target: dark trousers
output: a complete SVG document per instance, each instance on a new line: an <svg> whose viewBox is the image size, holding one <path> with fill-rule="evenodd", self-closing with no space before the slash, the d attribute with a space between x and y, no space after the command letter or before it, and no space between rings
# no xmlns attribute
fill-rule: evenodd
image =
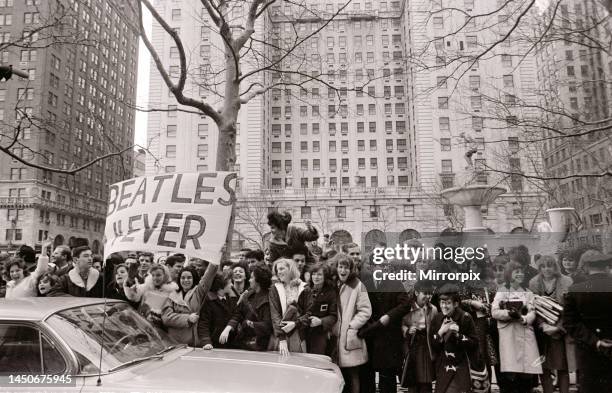
<svg viewBox="0 0 612 393"><path fill-rule="evenodd" d="M408 392L411 393L432 393L432 383L417 383L417 385L415 386L408 387Z"/></svg>
<svg viewBox="0 0 612 393"><path fill-rule="evenodd" d="M398 374L396 369L383 369L377 370L379 374L378 392L383 393L397 393L397 386L398 382L397 378ZM359 373L360 375L360 393L377 393L376 384L376 372L372 367L371 363L369 362L360 367Z"/></svg>
<svg viewBox="0 0 612 393"><path fill-rule="evenodd" d="M529 374L515 373L500 373L504 375L506 386L505 393L531 393L534 387L538 385L534 385L534 377L537 381L537 376Z"/></svg>

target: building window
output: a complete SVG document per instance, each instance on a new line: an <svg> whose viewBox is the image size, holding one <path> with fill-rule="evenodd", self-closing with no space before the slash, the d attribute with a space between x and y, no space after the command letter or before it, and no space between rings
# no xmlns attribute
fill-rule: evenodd
<svg viewBox="0 0 612 393"><path fill-rule="evenodd" d="M309 206L302 206L300 210L302 220L303 219L311 219L311 207Z"/></svg>
<svg viewBox="0 0 612 393"><path fill-rule="evenodd" d="M438 97L438 108L441 109L448 109L448 97Z"/></svg>
<svg viewBox="0 0 612 393"><path fill-rule="evenodd" d="M197 156L200 158L206 158L206 157L208 153L208 144L198 144L197 149Z"/></svg>
<svg viewBox="0 0 612 393"><path fill-rule="evenodd" d="M441 151L451 151L451 139L449 138L441 138L440 141Z"/></svg>
<svg viewBox="0 0 612 393"><path fill-rule="evenodd" d="M167 131L166 136L169 137L176 137L177 135L177 126L175 125L168 125L167 127Z"/></svg>
<svg viewBox="0 0 612 393"><path fill-rule="evenodd" d="M503 68L504 67L512 67L512 59L511 55L506 54L502 54L501 59Z"/></svg>
<svg viewBox="0 0 612 393"><path fill-rule="evenodd" d="M441 163L442 173L451 173L453 172L452 165L452 160L446 159L445 160L441 160Z"/></svg>
<svg viewBox="0 0 612 393"><path fill-rule="evenodd" d="M166 148L166 155L164 155L168 158L176 158L176 145L167 145Z"/></svg>
<svg viewBox="0 0 612 393"><path fill-rule="evenodd" d="M404 205L403 209L404 217L414 217L415 212L415 208L414 205Z"/></svg>
<svg viewBox="0 0 612 393"><path fill-rule="evenodd" d="M346 207L344 206L336 206L335 209L335 214L336 218L346 218Z"/></svg>
<svg viewBox="0 0 612 393"><path fill-rule="evenodd" d="M470 99L470 101L472 109L481 109L482 107L482 101L481 96L471 96Z"/></svg>
<svg viewBox="0 0 612 393"><path fill-rule="evenodd" d="M509 75L504 75L503 78L503 84L505 88L513 88L514 86L513 75L511 74Z"/></svg>
<svg viewBox="0 0 612 393"><path fill-rule="evenodd" d="M176 166L166 166L165 168L165 172L168 173L172 173L176 172Z"/></svg>
<svg viewBox="0 0 612 393"><path fill-rule="evenodd" d="M181 19L181 9L172 9L171 14L171 20L176 21Z"/></svg>
<svg viewBox="0 0 612 393"><path fill-rule="evenodd" d="M177 106L175 105L168 105L167 110L167 114L169 118L173 118L177 116Z"/></svg>

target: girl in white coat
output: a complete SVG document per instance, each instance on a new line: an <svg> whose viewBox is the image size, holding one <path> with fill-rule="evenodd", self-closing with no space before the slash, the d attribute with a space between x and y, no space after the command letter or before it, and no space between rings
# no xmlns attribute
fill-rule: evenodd
<svg viewBox="0 0 612 393"><path fill-rule="evenodd" d="M357 277L356 267L352 259L342 253L333 258L336 264L339 282L338 319L335 330L338 338L338 363L344 377L349 393L359 393L360 384L359 379L359 366L366 363L368 359L368 355L365 340L357 336L358 330L366 324L372 314L372 308L366 288Z"/></svg>
<svg viewBox="0 0 612 393"><path fill-rule="evenodd" d="M523 266L516 262L511 262L506 265L505 272L506 285L500 286L492 304L492 317L497 320L499 335L499 346L501 369L512 393L527 393L531 392L535 374L542 374L541 362L533 326L536 317L534 303L534 294L520 284L524 281Z"/></svg>

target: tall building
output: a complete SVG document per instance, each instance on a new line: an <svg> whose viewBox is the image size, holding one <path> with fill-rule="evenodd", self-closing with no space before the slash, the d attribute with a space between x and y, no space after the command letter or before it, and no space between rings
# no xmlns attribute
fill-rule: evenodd
<svg viewBox="0 0 612 393"><path fill-rule="evenodd" d="M538 76L541 86L540 93L542 106L553 111L548 116L553 127L567 134L581 133L585 135L561 139L552 130L547 132L548 139L542 142L546 175L553 177L563 177L572 174L595 174L604 172L612 166L612 142L609 129L609 118L612 105L612 90L609 85L612 80L612 57L592 43L601 39L609 43L610 21L601 19L608 13L599 2L564 0L559 7L559 24L565 34L558 39L544 41L537 47ZM574 207L581 217L585 231L583 240L601 244L604 231L612 232L612 182L609 177L583 177L579 176L551 182L549 191L551 200L555 207ZM550 15L553 9L546 9L546 15ZM603 128L599 133L591 131Z"/></svg>
<svg viewBox="0 0 612 393"><path fill-rule="evenodd" d="M418 183L423 191L436 193L444 189L470 184L497 185L506 188L507 192L486 209L486 218L495 222L492 227L496 231L506 232L516 229L516 220L520 221L520 227L530 231L537 219L541 219L547 201L540 191L540 182L526 180L521 176L508 173L541 174L541 159L537 147L526 142L524 123L531 120L534 114L531 108L538 102L534 92L537 87L535 56L528 51L531 25L522 23L511 33L516 16L510 15L514 5L501 1L465 0L406 2L405 21L411 40L410 50L412 86L412 114L416 138ZM514 217L514 222L503 217Z"/></svg>
<svg viewBox="0 0 612 393"><path fill-rule="evenodd" d="M29 72L29 81L16 78L0 83L0 116L2 120L2 143L6 144L9 137L19 135L12 150L14 154L38 165L62 169L77 168L102 155L124 149L132 144L134 139L134 105L136 90L138 37L130 27L137 17L127 2L95 0L48 1L34 0L18 1L9 0L0 2L0 33L4 42L0 56L3 64L9 64ZM132 154L98 162L74 175L57 174L51 171L31 168L1 153L0 163L0 249L11 250L22 244L39 247L45 238L53 238L56 244L73 244L75 238L87 239L94 252L101 252L106 210L108 185L132 176ZM51 35L60 42L52 43ZM47 28L51 22L54 29Z"/></svg>
<svg viewBox="0 0 612 393"><path fill-rule="evenodd" d="M157 70L156 65L152 61L149 94L149 105L154 108L161 108L167 111L149 113L148 117L147 142L152 155L147 156L146 167L147 174L215 170L218 131L215 122L203 115L194 114L195 108L179 106ZM200 98L217 109L223 102L225 79L224 67L223 42L204 8L194 9L192 3L159 0L154 2L155 8L168 24L178 31L187 55L187 81L185 95L196 99ZM239 184L242 189L259 189L266 186L267 173L265 164L268 152L265 141L265 109L262 95L242 105L238 118L236 143L237 161L234 169L239 173ZM176 82L180 74L179 47L160 25L154 23L150 40L167 69L171 78ZM244 18L247 10L235 6L227 17L237 24ZM257 26L257 35L262 34L261 21ZM259 75L246 82L258 82ZM242 71L247 72L251 69L246 64Z"/></svg>
<svg viewBox="0 0 612 393"><path fill-rule="evenodd" d="M514 119L530 113L518 103L535 103L536 70L533 56L518 62L524 42L504 43L494 57L463 66L465 73L457 87L453 83L461 72L452 75L455 65L449 60L458 57L468 59L486 44L498 39L509 21L494 29L487 29L484 20L471 23L457 34L451 34L465 23L465 14L480 14L495 10L495 2L480 0L456 0L443 4L448 11L440 12L441 3L429 1L352 1L346 9L343 4L312 0L305 7L289 4L270 7L270 59L282 59L281 68L291 73L271 72L271 83L285 83L271 90L267 98L270 119L270 189L243 196L238 238L247 243L266 231L264 210L289 210L297 222L309 219L326 233L349 231L355 241L380 239L381 232L397 232L404 238L425 232L437 232L461 222L460 213L447 206L439 194L441 190L466 184L502 184L509 191L491 206L482 206L486 225L497 232L529 229L543 218L542 208L546 201L535 185L524 181L520 176L506 176L491 170L531 172L542 167L534 146L519 143L520 131ZM284 57L294 43L305 37L309 38L289 56ZM471 167L466 160L466 153L473 150ZM322 30L317 30L333 16L333 21ZM253 218L263 217L263 224Z"/></svg>

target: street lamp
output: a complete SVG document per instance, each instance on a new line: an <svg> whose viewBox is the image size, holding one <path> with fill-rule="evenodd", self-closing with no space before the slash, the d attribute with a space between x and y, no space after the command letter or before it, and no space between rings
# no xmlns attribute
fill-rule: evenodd
<svg viewBox="0 0 612 393"><path fill-rule="evenodd" d="M17 69L14 69L12 65L7 65L9 66L0 66L0 81L4 80L7 81L11 78L13 74L25 79L29 79L29 73L25 71Z"/></svg>

